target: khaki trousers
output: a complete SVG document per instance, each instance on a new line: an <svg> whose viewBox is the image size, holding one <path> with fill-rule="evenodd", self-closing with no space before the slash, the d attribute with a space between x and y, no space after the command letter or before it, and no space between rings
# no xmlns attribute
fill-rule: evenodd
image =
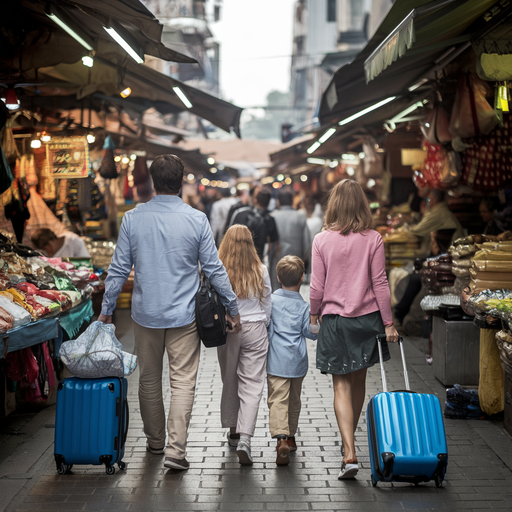
<svg viewBox="0 0 512 512"><path fill-rule="evenodd" d="M221 418L222 428L236 427L237 433L253 435L265 379L268 347L268 338L266 325L263 321L242 324L241 333L228 333L226 344L217 348L223 386L221 398Z"/></svg>
<svg viewBox="0 0 512 512"><path fill-rule="evenodd" d="M301 407L301 398L302 383L305 377L293 378L285 378L267 375L268 391L269 421L269 427L272 438L279 435L294 436L297 431L299 418Z"/></svg>
<svg viewBox="0 0 512 512"><path fill-rule="evenodd" d="M154 329L143 327L134 322L135 350L139 371L139 394L140 410L146 436L151 447L160 448L165 446L165 456L180 459L185 458L186 450L187 433L193 404L200 351L200 341L195 321L184 327L164 329ZM165 412L162 389L163 357L167 351L170 378L171 396L167 425L168 440L166 446Z"/></svg>

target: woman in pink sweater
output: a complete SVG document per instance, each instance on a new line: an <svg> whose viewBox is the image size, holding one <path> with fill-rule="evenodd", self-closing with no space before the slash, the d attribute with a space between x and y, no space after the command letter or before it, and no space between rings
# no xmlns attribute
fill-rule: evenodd
<svg viewBox="0 0 512 512"><path fill-rule="evenodd" d="M344 454L339 479L353 478L359 470L355 449L354 437L364 401L367 369L378 362L378 349L376 343L376 335L384 331L389 342L398 342L398 334L393 325L390 303L390 293L385 270L385 254L381 235L372 229L372 217L366 198L360 186L353 180L346 179L340 182L332 189L327 207L324 231L315 236L312 249L312 273L310 291L310 304L311 324L321 324L317 347L317 368L333 377L335 412L344 448ZM389 359L389 352L384 344L384 360Z"/></svg>

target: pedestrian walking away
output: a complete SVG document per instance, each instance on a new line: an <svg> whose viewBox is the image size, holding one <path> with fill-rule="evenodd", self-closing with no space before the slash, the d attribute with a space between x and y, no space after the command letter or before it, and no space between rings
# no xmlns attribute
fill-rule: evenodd
<svg viewBox="0 0 512 512"><path fill-rule="evenodd" d="M211 226L216 245L219 246L223 236L225 224L228 218L228 214L232 206L237 203L237 199L231 195L231 192L229 188L221 188L220 192L222 196L218 201L214 202L211 208L210 219Z"/></svg>
<svg viewBox="0 0 512 512"><path fill-rule="evenodd" d="M344 451L339 479L355 477L359 469L354 438L365 397L367 369L379 361L376 336L384 331L389 342L398 342L398 334L392 323L389 287L385 271L385 253L381 235L372 229L372 216L363 191L355 180L346 179L338 183L330 192L325 221L326 230L315 236L312 251L312 271L310 291L310 302L311 324L321 324L318 340L316 366L322 372L333 376L335 414L342 439ZM389 359L389 352L385 352L384 360Z"/></svg>
<svg viewBox="0 0 512 512"><path fill-rule="evenodd" d="M278 241L278 236L275 222L270 215L267 210L271 195L268 190L264 189L256 193L253 199L253 204L239 208L234 212L229 223L230 225L241 224L248 227L252 235L256 251L259 257L263 262L266 244L269 244L269 251L272 251L272 245Z"/></svg>
<svg viewBox="0 0 512 512"><path fill-rule="evenodd" d="M281 259L277 265L277 277L283 287L272 294L272 316L269 328L269 349L267 363L268 402L269 410L269 427L272 438L277 439L276 452L277 450L276 464L285 465L289 463L289 453L297 450L295 435L297 431L301 406L302 383L308 371L308 362L306 338L317 340L318 325L310 326L309 305L302 297L299 292L305 273L305 264L299 257L289 255Z"/></svg>
<svg viewBox="0 0 512 512"><path fill-rule="evenodd" d="M221 397L221 426L228 429L227 438L229 446L236 447L240 465L252 465L251 442L255 427L265 379L268 344L267 326L270 322L271 312L271 294L270 281L267 269L261 262L256 252L250 231L246 226L234 225L227 230L219 249L219 256L225 267L237 299L240 314L241 332L228 331L226 344L217 348L223 386Z"/></svg>
<svg viewBox="0 0 512 512"><path fill-rule="evenodd" d="M293 195L287 191L280 191L278 196L279 202L279 209L273 211L271 215L275 220L279 237L279 241L280 249L279 253L275 252L269 264L272 286L274 291L280 287L279 283L276 276L276 265L278 260L287 255L294 255L303 259L308 256L310 245L310 233L308 228L306 214L293 208Z"/></svg>
<svg viewBox="0 0 512 512"><path fill-rule="evenodd" d="M234 331L240 328L237 302L226 272L218 256L213 237L206 215L185 204L178 195L183 181L183 162L175 155L160 155L152 162L150 172L157 195L147 202L126 213L123 219L117 244L105 283L105 292L99 321L111 323L116 300L133 266L134 270L134 286L132 302L132 318L134 322L135 352L138 358L139 375L139 403L149 452L157 455L165 453L164 467L183 471L190 466L186 458L187 434L194 397L200 350L200 343L195 320L195 298L199 285L198 262L225 306ZM169 363L171 398L167 424L167 443L165 413L162 390L163 356L166 351Z"/></svg>

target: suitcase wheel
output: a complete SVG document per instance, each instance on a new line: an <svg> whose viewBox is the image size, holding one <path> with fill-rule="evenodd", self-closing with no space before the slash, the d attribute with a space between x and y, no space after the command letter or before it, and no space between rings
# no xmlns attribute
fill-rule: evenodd
<svg viewBox="0 0 512 512"><path fill-rule="evenodd" d="M119 461L118 464L118 466L120 470L124 470L126 466L126 465L123 461Z"/></svg>
<svg viewBox="0 0 512 512"><path fill-rule="evenodd" d="M374 475L372 473L371 476L371 482L373 487L376 487L378 482L378 481L374 479Z"/></svg>
<svg viewBox="0 0 512 512"><path fill-rule="evenodd" d="M115 467L113 466L106 466L106 473L109 475L113 475L115 472Z"/></svg>
<svg viewBox="0 0 512 512"><path fill-rule="evenodd" d="M434 478L435 484L437 488L442 487L442 480L440 476L436 474Z"/></svg>
<svg viewBox="0 0 512 512"><path fill-rule="evenodd" d="M72 464L68 465L69 464L60 463L62 464L59 464L57 469L58 473L58 474L63 475L67 473L71 470L73 466Z"/></svg>

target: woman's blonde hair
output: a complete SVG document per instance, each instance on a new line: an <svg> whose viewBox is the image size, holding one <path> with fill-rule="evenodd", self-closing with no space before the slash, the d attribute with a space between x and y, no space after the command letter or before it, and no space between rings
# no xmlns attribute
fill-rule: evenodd
<svg viewBox="0 0 512 512"><path fill-rule="evenodd" d="M261 262L256 251L250 230L245 225L235 224L229 228L224 236L219 248L219 257L227 271L230 282L233 289L238 298L245 299L253 296L262 297L264 289L264 282L261 270Z"/></svg>
<svg viewBox="0 0 512 512"><path fill-rule="evenodd" d="M325 219L325 228L330 230L339 231L342 235L346 235L352 232L357 233L366 231L372 228L372 215L365 195L361 187L356 181L349 179L344 179L337 184L330 192Z"/></svg>

